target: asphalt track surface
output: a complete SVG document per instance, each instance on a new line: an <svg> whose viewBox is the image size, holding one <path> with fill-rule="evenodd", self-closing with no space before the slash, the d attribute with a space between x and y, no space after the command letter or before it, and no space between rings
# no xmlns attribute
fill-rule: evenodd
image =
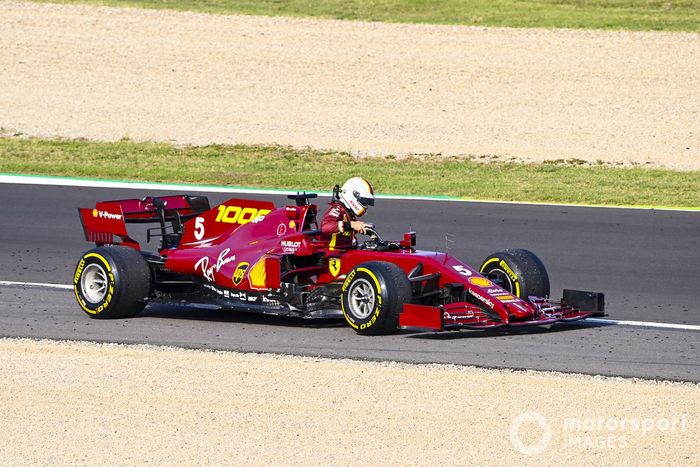
<svg viewBox="0 0 700 467"><path fill-rule="evenodd" d="M188 307L149 307L136 318L121 320L93 320L79 310L70 291L18 286L0 286L0 337L24 337L174 345L185 347L367 359L448 363L694 381L700 381L700 332L610 325L571 324L508 332L404 333L381 337L359 337L340 321L315 322ZM605 292L608 316L615 319L699 325L700 307L697 302L700 256L700 212L693 212L403 200L380 200L368 216L386 238L397 238L410 227L418 233L418 248L448 250L468 263L478 265L489 253L506 248L527 248L537 253L548 268L554 297L565 287ZM92 246L84 240L76 208L92 206L95 201L139 197L154 193L139 190L0 184L0 280L69 284L77 257ZM269 199L279 205L286 202L283 196L208 194L212 205L231 197Z"/></svg>

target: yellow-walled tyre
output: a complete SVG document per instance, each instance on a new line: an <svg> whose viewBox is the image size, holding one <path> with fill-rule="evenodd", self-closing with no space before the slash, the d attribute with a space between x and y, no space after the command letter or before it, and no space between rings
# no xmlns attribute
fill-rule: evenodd
<svg viewBox="0 0 700 467"><path fill-rule="evenodd" d="M341 303L344 316L347 322L359 335L372 335L389 334L396 331L398 324L398 317L405 303L410 303L412 296L410 282L402 269L394 264L385 262L367 262L357 266L348 274L342 288Z"/></svg>
<svg viewBox="0 0 700 467"><path fill-rule="evenodd" d="M542 261L531 251L523 249L508 249L488 256L481 265L480 273L487 277L500 286L516 296L527 301L529 296L548 297L550 293L550 284L548 274Z"/></svg>
<svg viewBox="0 0 700 467"><path fill-rule="evenodd" d="M81 309L91 317L103 319L131 317L140 312L145 306L151 291L151 273L149 265L140 253L132 248L117 246L95 248L83 254L76 267L73 280L75 296Z"/></svg>

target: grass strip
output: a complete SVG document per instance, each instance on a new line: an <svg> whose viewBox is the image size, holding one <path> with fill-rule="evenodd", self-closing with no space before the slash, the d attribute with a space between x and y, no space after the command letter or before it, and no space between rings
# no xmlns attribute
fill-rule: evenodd
<svg viewBox="0 0 700 467"><path fill-rule="evenodd" d="M164 143L121 141L115 142L9 137L0 137L0 172L140 181L184 183L329 191L333 185L353 176L364 176L374 183L379 194L430 195L489 200L609 205L700 208L700 171L678 171L639 167L588 166L565 162L537 164L498 162L483 163L469 157L413 156L399 159L392 157L357 158L347 153L322 151L275 146L232 146L178 147Z"/></svg>
<svg viewBox="0 0 700 467"><path fill-rule="evenodd" d="M658 0L284 0L48 0L53 3L84 3L114 6L123 6L194 11L225 14L246 14L276 16L296 16L389 22L451 24L512 27L612 29L675 31L700 31L700 0L680 0L676 1Z"/></svg>

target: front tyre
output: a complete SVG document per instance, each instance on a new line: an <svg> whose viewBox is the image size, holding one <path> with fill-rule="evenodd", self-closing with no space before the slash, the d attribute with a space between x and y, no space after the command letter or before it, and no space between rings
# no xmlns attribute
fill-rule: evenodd
<svg viewBox="0 0 700 467"><path fill-rule="evenodd" d="M488 256L484 261L479 272L500 286L516 296L527 301L529 296L548 297L550 293L550 286L548 274L542 261L531 251L523 249L508 249Z"/></svg>
<svg viewBox="0 0 700 467"><path fill-rule="evenodd" d="M405 303L410 303L411 297L411 289L409 280L401 268L391 263L383 262L367 262L357 266L348 274L342 287L341 303L344 316L349 325L360 335L374 335L389 334L396 331L398 324L398 317Z"/></svg>
<svg viewBox="0 0 700 467"><path fill-rule="evenodd" d="M93 318L107 319L114 318L127 318L135 315L143 309L151 292L151 271L146 261L140 253L132 248L119 246L109 246L96 248L85 253L81 258L76 267L73 283L76 298L83 311Z"/></svg>

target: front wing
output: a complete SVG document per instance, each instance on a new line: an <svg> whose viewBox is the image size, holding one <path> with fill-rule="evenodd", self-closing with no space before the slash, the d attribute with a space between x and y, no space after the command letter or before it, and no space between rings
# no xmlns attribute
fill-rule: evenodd
<svg viewBox="0 0 700 467"><path fill-rule="evenodd" d="M598 311L582 311L578 308L558 301L552 301L544 298L530 297L530 302L534 307L536 311L532 319L504 322L496 315L487 311L476 305L466 302L461 302L438 306L431 306L408 304L404 305L403 311L399 316L399 327L404 328L439 331L466 329L492 329L497 328L547 325L557 322L568 322L588 318Z"/></svg>

